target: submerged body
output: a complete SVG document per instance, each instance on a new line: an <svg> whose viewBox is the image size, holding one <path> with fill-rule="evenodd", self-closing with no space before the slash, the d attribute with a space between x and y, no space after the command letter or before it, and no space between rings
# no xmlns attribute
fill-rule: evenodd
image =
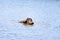
<svg viewBox="0 0 60 40"><path fill-rule="evenodd" d="M21 21L18 23L22 23L28 25L33 25L34 23L31 18L27 18L27 19Z"/></svg>

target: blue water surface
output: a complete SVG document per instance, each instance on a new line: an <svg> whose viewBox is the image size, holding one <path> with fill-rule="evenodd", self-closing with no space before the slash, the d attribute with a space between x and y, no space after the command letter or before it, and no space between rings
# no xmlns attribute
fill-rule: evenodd
<svg viewBox="0 0 60 40"><path fill-rule="evenodd" d="M58 0L0 0L0 40L60 40L60 1ZM26 26L17 22L20 20L25 18L28 17L29 17L33 19L34 23L34 25L32 26Z"/></svg>

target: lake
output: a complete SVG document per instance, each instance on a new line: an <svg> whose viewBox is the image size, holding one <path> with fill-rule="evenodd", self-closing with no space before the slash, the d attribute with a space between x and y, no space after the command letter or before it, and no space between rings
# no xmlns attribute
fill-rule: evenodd
<svg viewBox="0 0 60 40"><path fill-rule="evenodd" d="M58 0L0 0L0 40L60 40L60 1ZM29 17L33 19L34 23L34 25L32 26L26 26L20 23L19 22L18 24L19 20L26 18L27 17Z"/></svg>

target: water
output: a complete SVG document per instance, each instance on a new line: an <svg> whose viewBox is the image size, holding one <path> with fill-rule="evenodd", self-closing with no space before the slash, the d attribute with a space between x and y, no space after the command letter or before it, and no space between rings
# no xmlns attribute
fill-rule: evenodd
<svg viewBox="0 0 60 40"><path fill-rule="evenodd" d="M60 1L58 0L0 0L0 40L60 40ZM18 23L19 20L26 18L27 17L31 17L33 19L34 23L34 25L32 26L25 26L22 24Z"/></svg>

